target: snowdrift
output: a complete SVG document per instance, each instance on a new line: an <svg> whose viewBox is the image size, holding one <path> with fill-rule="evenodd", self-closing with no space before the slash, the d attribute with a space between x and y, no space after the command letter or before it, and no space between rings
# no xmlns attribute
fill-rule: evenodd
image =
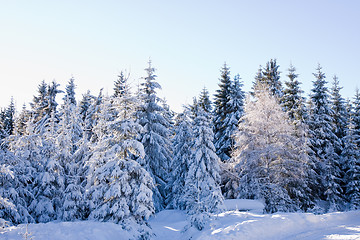
<svg viewBox="0 0 360 240"><path fill-rule="evenodd" d="M261 202L242 200L225 200L227 211L214 216L203 231L200 232L193 228L189 227L187 216L184 211L174 210L164 210L152 217L149 222L154 232L153 240L173 240L196 239L200 240L207 239L211 240L240 239L259 240L264 239L271 240L306 239L310 240L327 239L360 239L360 211L342 212L330 213L322 215L316 215L308 213L289 213L261 214L263 206ZM9 240L19 240L26 239L24 234L28 232L31 236L33 240L85 240L89 239L94 240L125 240L131 238L131 234L125 231L119 226L113 223L107 223L88 221L81 222L54 222L43 224L37 224L21 225L14 227L8 227L0 231L0 239Z"/></svg>

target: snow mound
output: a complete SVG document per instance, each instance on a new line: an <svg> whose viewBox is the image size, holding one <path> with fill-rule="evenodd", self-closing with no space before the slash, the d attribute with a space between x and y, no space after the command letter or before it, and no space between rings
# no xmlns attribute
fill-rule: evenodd
<svg viewBox="0 0 360 240"><path fill-rule="evenodd" d="M233 211L221 214L209 224L209 226L201 232L194 235L192 239L222 240L227 239L258 240L273 240L304 239L308 240L329 239L360 239L360 211L352 212L332 213L321 215L316 215L309 213L289 213L263 214L258 214L250 212L243 212Z"/></svg>
<svg viewBox="0 0 360 240"><path fill-rule="evenodd" d="M187 219L188 217L184 211L176 210L163 210L150 219L149 221L155 235L153 239L162 239L167 240L167 239L171 240L184 239L182 233L185 227L188 223Z"/></svg>
<svg viewBox="0 0 360 240"><path fill-rule="evenodd" d="M260 214L250 211L246 212L234 211L229 211L214 215L203 231L199 231L194 228L184 228L189 225L188 218L184 211L176 210L165 210L156 214L154 217L150 218L149 223L154 233L153 240L181 240L185 239L200 240L204 239L209 240L230 240L234 239L249 240L281 240L296 239L307 240L330 239L360 239L360 211L343 212L339 212L320 215L316 215L309 213L290 213ZM84 221L82 222L54 222L43 224L28 224L28 231L31 235L26 239L40 240L111 240L130 240L132 235L128 232L123 230L119 225L108 222L106 223L102 222ZM0 230L0 240L24 240L27 226L23 224L15 227L8 227ZM246 203L246 201L240 201L237 203ZM231 204L237 201L230 201Z"/></svg>
<svg viewBox="0 0 360 240"><path fill-rule="evenodd" d="M263 203L257 200L245 199L228 199L224 201L226 211L250 211L255 212L262 213L264 208L265 207Z"/></svg>
<svg viewBox="0 0 360 240"><path fill-rule="evenodd" d="M0 239L8 240L21 240L25 239L42 240L85 240L89 239L94 240L106 240L119 239L123 240L130 239L132 235L127 231L123 230L121 226L114 223L106 222L83 221L81 222L54 222L35 224L30 224L27 226L26 224L22 224L15 227L11 227L5 228L2 232L0 229ZM26 239L26 233L28 234Z"/></svg>

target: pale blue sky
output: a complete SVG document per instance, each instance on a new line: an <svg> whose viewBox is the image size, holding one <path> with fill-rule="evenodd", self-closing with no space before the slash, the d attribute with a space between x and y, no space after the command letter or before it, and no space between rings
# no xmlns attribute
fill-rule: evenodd
<svg viewBox="0 0 360 240"><path fill-rule="evenodd" d="M158 93L166 98L173 109L180 112L182 104L191 102L193 96L197 96L205 85L213 95L219 81L219 71L225 60L231 68L232 76L238 73L242 76L246 90L250 89L259 65L263 65L272 58L277 58L283 82L290 62L297 68L303 89L309 94L314 79L312 75L318 63L321 64L329 82L336 73L343 88L342 93L345 98L353 97L356 86L360 87L360 78L357 73L360 68L360 1L311 0L233 1L228 0L208 1L164 1L109 1L71 0L51 1L28 0L19 1L0 0L0 82L0 107L7 106L12 95L20 108L23 103L30 102L37 89L37 85L43 80L50 82L54 79L64 88L72 74L78 87L77 92L78 99L88 88L95 96L102 87L112 95L113 83L121 70L129 70L134 84L145 74L144 69L150 56L157 71L159 82L164 89Z"/></svg>

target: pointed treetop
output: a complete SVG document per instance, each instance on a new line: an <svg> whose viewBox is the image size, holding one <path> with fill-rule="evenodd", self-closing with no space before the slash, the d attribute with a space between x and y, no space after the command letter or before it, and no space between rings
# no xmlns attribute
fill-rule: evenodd
<svg viewBox="0 0 360 240"><path fill-rule="evenodd" d="M73 75L68 82L68 84L65 89L65 93L66 93L63 100L66 102L67 101L71 104L76 105L75 92L76 84L75 86L74 80L75 82Z"/></svg>
<svg viewBox="0 0 360 240"><path fill-rule="evenodd" d="M204 85L204 87L201 93L200 92L199 100L199 104L205 112L210 113L212 110L212 104L210 100L209 93L206 87Z"/></svg>
<svg viewBox="0 0 360 240"><path fill-rule="evenodd" d="M127 82L128 81L130 77L130 73L126 74L125 75L123 71L122 70L118 76L118 78L115 82L114 87L114 93L113 97L120 97L129 92L130 88Z"/></svg>

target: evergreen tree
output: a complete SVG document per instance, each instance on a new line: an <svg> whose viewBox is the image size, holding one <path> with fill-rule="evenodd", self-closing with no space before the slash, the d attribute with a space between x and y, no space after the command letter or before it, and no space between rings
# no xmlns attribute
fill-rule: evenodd
<svg viewBox="0 0 360 240"><path fill-rule="evenodd" d="M75 106L77 105L75 95L75 89L76 87L74 81L75 81L73 77L71 77L68 83L68 84L65 89L65 94L64 99L63 97L64 102L69 101L67 102Z"/></svg>
<svg viewBox="0 0 360 240"><path fill-rule="evenodd" d="M252 101L248 99L245 106L245 114L239 124L239 130L235 137L236 144L236 148L233 154L232 161L228 163L229 172L231 173L234 189L232 194L237 198L263 199L266 205L264 210L271 213L278 211L295 211L301 208L305 210L313 205L312 201L307 194L309 190L307 182L307 172L308 160L305 149L305 141L296 137L294 126L289 124L287 116L282 110L276 99L271 95L265 87L262 91L258 88L259 91L255 94L256 99Z"/></svg>
<svg viewBox="0 0 360 240"><path fill-rule="evenodd" d="M338 155L340 155L343 147L343 139L346 135L348 119L349 118L349 114L346 108L346 104L340 93L341 87L339 86L339 82L337 76L334 76L333 81L333 85L331 91L331 102L332 114L334 129L334 133L336 136L338 140L337 144L335 146L335 150Z"/></svg>
<svg viewBox="0 0 360 240"><path fill-rule="evenodd" d="M37 122L40 121L44 116L46 114L45 110L48 104L47 99L47 89L48 87L44 80L43 80L39 86L38 87L38 95L33 97L33 101L30 105L32 109L32 117L36 123Z"/></svg>
<svg viewBox="0 0 360 240"><path fill-rule="evenodd" d="M54 111L44 124L42 131L44 131L38 136L41 144L36 146L40 154L39 159L34 164L34 166L36 173L32 187L33 189L34 198L30 204L29 209L36 222L48 222L60 218L62 209L62 200L64 189L64 170L59 161L55 158L57 149L55 143L56 124L57 120Z"/></svg>
<svg viewBox="0 0 360 240"><path fill-rule="evenodd" d="M8 135L6 131L4 126L5 114L5 110L1 110L0 113L0 145L1 143L0 148L3 148L3 144L2 146L3 141L7 136L8 138Z"/></svg>
<svg viewBox="0 0 360 240"><path fill-rule="evenodd" d="M34 222L28 211L27 207L28 199L33 196L26 187L28 178L27 174L29 169L22 160L18 158L11 152L6 149L0 150L0 217L6 221L13 224L27 223ZM9 137L14 139L14 136Z"/></svg>
<svg viewBox="0 0 360 240"><path fill-rule="evenodd" d="M249 93L253 96L261 89L257 89L264 84L263 82L263 78L262 67L260 64L258 71L255 76L255 81L253 82L252 91Z"/></svg>
<svg viewBox="0 0 360 240"><path fill-rule="evenodd" d="M89 140L94 140L94 126L97 124L98 120L99 113L101 108L101 104L103 104L103 99L104 97L102 91L104 89L100 89L99 93L97 97L90 95L90 93L88 90L87 94L83 95L83 98L80 104L80 113L82 117L84 124L84 133L86 136L88 141ZM112 109L108 109L109 111Z"/></svg>
<svg viewBox="0 0 360 240"><path fill-rule="evenodd" d="M211 113L212 111L212 103L210 99L208 90L204 87L200 94L199 99L199 103L198 101L199 106L201 106L206 112Z"/></svg>
<svg viewBox="0 0 360 240"><path fill-rule="evenodd" d="M225 63L221 70L221 75L219 87L216 91L214 103L215 107L214 112L214 122L215 146L217 153L221 160L229 160L229 153L231 146L227 139L223 139L226 129L226 124L225 127L223 123L226 117L227 118L229 114L232 114L228 108L230 107L229 104L232 85L229 68Z"/></svg>
<svg viewBox="0 0 360 240"><path fill-rule="evenodd" d="M15 134L18 135L24 135L26 132L26 127L27 123L30 119L30 113L26 108L25 103L22 108L22 110L19 115L15 120Z"/></svg>
<svg viewBox="0 0 360 240"><path fill-rule="evenodd" d="M33 103L31 103L32 111L32 115L33 121L36 125L36 131L43 134L45 130L45 126L49 119L53 116L56 123L58 121L57 106L56 97L58 93L64 92L58 89L59 85L54 81L48 85L43 81L38 88L39 95L36 98L34 95Z"/></svg>
<svg viewBox="0 0 360 240"><path fill-rule="evenodd" d="M260 88L260 92L265 85L267 87L271 94L272 94L280 101L282 97L283 94L282 89L282 85L280 79L280 72L278 71L279 65L277 65L276 60L277 59L271 59L268 63L267 61L265 68L264 67L261 71L261 65L259 71L255 78L255 81L253 87L255 93L259 87Z"/></svg>
<svg viewBox="0 0 360 240"><path fill-rule="evenodd" d="M113 97L116 98L120 96L121 96L124 91L124 85L125 87L128 83L127 82L129 78L129 74L126 76L125 76L123 71L122 70L118 76L118 79L115 81L114 86L114 93Z"/></svg>
<svg viewBox="0 0 360 240"><path fill-rule="evenodd" d="M319 64L317 71L314 75L316 79L313 83L311 98L312 105L310 110L310 114L308 122L310 139L310 147L312 150L316 159L316 163L315 170L319 176L322 176L317 185L315 190L320 197L327 201L329 205L326 210L330 211L342 209L342 205L343 201L342 197L341 180L341 171L339 165L339 157L333 144L339 140L333 131L334 127L333 122L335 121L332 117L334 113L330 106L330 102L328 92L326 85L325 75L321 70L321 68Z"/></svg>
<svg viewBox="0 0 360 240"><path fill-rule="evenodd" d="M359 152L360 146L360 94L357 88L353 104L354 107L351 116L347 135L345 138L345 145L342 154L344 157L344 163L346 167L345 181L346 185L345 192L346 190L346 196L349 203L348 209L353 210L360 209L360 150Z"/></svg>
<svg viewBox="0 0 360 240"><path fill-rule="evenodd" d="M56 118L58 117L56 113L57 113L57 109L58 103L56 102L56 98L57 94L62 93L63 93L63 91L58 89L60 85L61 84L56 83L56 81L53 81L52 83L48 85L48 89L46 97L47 99L48 104L46 110L46 111L49 117L53 113L54 113ZM66 96L69 96L70 100L72 100L71 98L75 96L68 95ZM73 93L68 93L71 94Z"/></svg>
<svg viewBox="0 0 360 240"><path fill-rule="evenodd" d="M151 62L149 62L149 67L145 69L147 75L144 79L144 81L141 85L141 104L137 113L138 122L144 129L140 135L140 139L145 148L145 156L143 165L150 174L154 180L155 186L153 195L155 208L158 211L165 207L164 201L166 196L165 188L171 162L171 147L169 139L170 135L169 129L170 125L168 121L163 116L164 109L158 104L162 101L156 94L156 90L161 88L159 84L155 81L156 76L154 73L155 69L151 66Z"/></svg>
<svg viewBox="0 0 360 240"><path fill-rule="evenodd" d="M70 97L67 97L59 113L60 117L59 126L55 140L55 145L57 150L55 154L55 158L64 170L64 190L65 188L62 207L63 206L61 219L68 221L83 218L83 201L84 189L81 185L81 178L80 174L81 166L79 161L76 161L75 154L79 147L83 136L83 123L79 111L74 102L71 102Z"/></svg>
<svg viewBox="0 0 360 240"><path fill-rule="evenodd" d="M228 161L231 161L231 154L235 147L235 140L234 138L237 131L240 120L244 115L244 110L245 94L242 88L243 84L239 81L241 76L237 75L234 79L233 87L231 93L231 99L229 103L232 114L229 114L223 122L223 126L225 127L226 131L223 135L220 135L218 146L224 146L229 145L228 149L229 157ZM222 179L223 193L226 198L234 198L234 192L237 187L237 181L231 181L232 177L231 170L227 169L223 167L221 175ZM220 143L223 142L223 144Z"/></svg>
<svg viewBox="0 0 360 240"><path fill-rule="evenodd" d="M179 114L176 119L175 130L175 136L173 140L173 159L171 167L172 170L169 178L168 189L169 195L167 200L168 202L167 206L171 208L184 210L186 206L186 202L182 201L184 200L182 196L185 194L185 181L187 174L189 170L189 165L191 160L192 154L191 145L193 141L192 123L190 119L189 114L185 108L183 113Z"/></svg>
<svg viewBox="0 0 360 240"><path fill-rule="evenodd" d="M199 106L198 101L196 97L193 97L193 104L189 105L188 108L190 112L190 116L193 121L197 115L198 110Z"/></svg>
<svg viewBox="0 0 360 240"><path fill-rule="evenodd" d="M6 109L4 113L3 126L4 130L8 136L14 134L15 124L15 110L16 112L14 100L12 97L9 105Z"/></svg>
<svg viewBox="0 0 360 240"><path fill-rule="evenodd" d="M338 156L338 162L340 171L339 176L342 179L344 179L346 164L344 163L344 159L345 155L343 153L345 143L345 139L348 131L348 124L350 116L348 115L350 114L346 108L346 104L345 100L341 97L340 90L342 89L339 85L339 81L336 75L333 78L333 84L331 90L331 107L333 112L332 116L333 122L333 131L336 137L336 138L333 144L335 152ZM345 189L344 182L340 179L339 183L343 189Z"/></svg>
<svg viewBox="0 0 360 240"><path fill-rule="evenodd" d="M25 134L21 135L15 135L9 138L9 147L10 151L14 153L15 157L19 160L14 168L16 176L17 176L16 180L18 180L15 185L18 193L21 198L19 201L19 206L17 206L17 209L25 209L22 214L26 220L20 222L22 223L35 222L35 216L29 206L34 201L37 196L34 190L36 180L39 176L40 171L39 170L42 165L42 151L41 153L42 141L40 135L35 133L35 125L30 120L27 124ZM44 211L44 216L48 212ZM38 206L39 209L44 206ZM31 216L28 216L30 212Z"/></svg>
<svg viewBox="0 0 360 240"><path fill-rule="evenodd" d="M83 121L88 118L88 111L92 103L92 101L96 98L92 95L91 95L89 90L85 93L87 94L83 94L83 97L79 104L80 110L80 114Z"/></svg>
<svg viewBox="0 0 360 240"><path fill-rule="evenodd" d="M221 180L219 172L219 159L215 152L215 148L212 142L213 140L213 133L211 129L211 119L208 112L201 105L199 106L197 116L194 121L194 140L191 148L193 152L190 160L188 164L188 172L185 179L185 185L184 194L180 202L184 202L186 210L191 216L191 225L202 231L211 213L217 213L223 206L223 201L224 201L219 184Z"/></svg>
<svg viewBox="0 0 360 240"><path fill-rule="evenodd" d="M88 184L88 196L91 212L89 218L104 221L112 221L116 223L120 223L124 229L135 232L134 239L148 239L151 235L151 230L147 225L146 221L154 212L153 200L152 199L153 180L149 174L140 164L136 162L133 158L138 158L143 159L145 154L143 145L136 139L142 128L139 124L135 122L135 108L137 105L136 99L131 96L129 87L125 81L121 85L122 90L115 99L113 105L107 104L111 101L106 98L101 106L99 120L94 129L94 133L97 137L95 152L89 161L91 165L89 173ZM110 120L109 108L116 108L117 116L114 120Z"/></svg>
<svg viewBox="0 0 360 240"><path fill-rule="evenodd" d="M166 100L164 97L162 100L162 106L164 110L162 113L162 115L169 124L170 139L171 141L175 134L174 125L175 124L174 122L175 112L171 110L169 105L168 105Z"/></svg>
<svg viewBox="0 0 360 240"><path fill-rule="evenodd" d="M214 127L217 133L221 127L218 125L221 125L221 121L225 119L225 117L228 112L228 103L229 101L232 84L230 76L230 69L225 62L224 65L221 70L221 72L220 83L218 84L219 88L216 91L214 103L215 106L214 113L217 116L214 120Z"/></svg>
<svg viewBox="0 0 360 240"><path fill-rule="evenodd" d="M4 228L6 223L7 223L7 220L13 221L15 220L11 219L17 212L15 206L6 196L8 192L7 191L9 187L5 185L9 182L11 182L11 179L14 178L13 172L10 169L8 165L4 164L5 161L4 156L4 152L1 148L0 151L0 164L1 162L0 169L0 221L1 219L0 227ZM9 176L9 178L6 177ZM16 190L15 193L16 195Z"/></svg>
<svg viewBox="0 0 360 240"><path fill-rule="evenodd" d="M282 106L285 112L287 112L290 119L294 125L297 125L305 123L306 115L305 99L302 95L304 91L300 87L301 82L298 81L298 74L296 74L296 68L292 65L290 65L287 76L289 80L284 82L286 86L283 92L284 92L282 99Z"/></svg>
<svg viewBox="0 0 360 240"><path fill-rule="evenodd" d="M244 104L245 94L242 88L243 85L240 81L240 77L238 74L234 79L230 86L230 89L228 97L227 108L226 114L215 114L215 118L214 123L218 122L218 131L215 130L215 139L214 144L217 150L217 153L221 160L225 161L230 159L232 150L234 145L233 136L237 128L238 123L240 119L244 113ZM223 115L223 120L218 116Z"/></svg>
<svg viewBox="0 0 360 240"><path fill-rule="evenodd" d="M359 89L356 89L356 92L353 103L354 107L354 110L352 118L353 130L353 135L356 136L360 136L360 94ZM357 149L360 149L360 138L356 138L355 141L355 142Z"/></svg>

